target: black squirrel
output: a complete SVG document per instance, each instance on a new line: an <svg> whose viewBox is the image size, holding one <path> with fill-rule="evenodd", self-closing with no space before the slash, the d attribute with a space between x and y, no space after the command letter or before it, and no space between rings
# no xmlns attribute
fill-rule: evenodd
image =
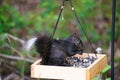
<svg viewBox="0 0 120 80"><path fill-rule="evenodd" d="M52 65L61 66L65 66L66 58L72 56L76 54L82 54L83 52L83 45L82 41L78 36L76 33L74 33L67 38L65 39L52 39L50 35L51 34L45 33L37 37L37 41L36 39L35 43L36 50L39 54L40 52L40 55L42 58L41 64L46 65Z"/></svg>

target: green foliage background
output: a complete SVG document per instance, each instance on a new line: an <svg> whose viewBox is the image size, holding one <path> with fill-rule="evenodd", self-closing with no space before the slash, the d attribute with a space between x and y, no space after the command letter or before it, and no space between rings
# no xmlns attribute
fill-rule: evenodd
<svg viewBox="0 0 120 80"><path fill-rule="evenodd" d="M8 41L6 38L5 33L8 33L18 37L22 39L27 39L31 38L35 34L39 32L46 31L52 33L57 19L59 14L60 8L60 6L62 2L62 0L38 0L34 1L34 0L32 2L28 0L17 0L19 1L13 0L1 0L0 9L0 55L1 53L13 55L12 51L3 48L6 43L8 43ZM112 2L108 0L73 0L73 2L74 6L79 18L83 25L89 38L94 45L96 45L96 47L102 47L105 53L110 46L111 36L111 21L112 15L111 17L112 11ZM71 28L74 29L77 31L82 32L82 30L79 30L77 22L75 22L75 18L73 13L69 4L69 2L66 2L65 8L62 14L62 16L64 17L63 21L61 16L61 18L56 31L54 38L64 38L70 35L73 31L71 31L70 26L72 22L76 23L75 24L74 27ZM120 9L118 5L120 5L120 1L118 0L117 2L116 17L116 21L115 38L115 42L117 46L117 49L120 49L119 43L120 38L119 33L120 35L120 22L119 24L120 18ZM102 20L105 24L104 28L103 26L101 32L102 33L99 33L100 31L99 27L97 25L97 29L95 26L97 20L99 25L101 24L99 21ZM10 45L18 49L20 48L20 47L17 42L13 41L15 42L11 42ZM17 64L17 67L20 72L21 68L19 65L23 64L22 63L20 60ZM85 36L86 35L81 35L81 37L87 45L88 44L86 39ZM31 52L32 56L35 56L36 54L34 50L32 51ZM118 61L119 62L118 58L117 57L116 62ZM99 16L101 16L100 19L101 20L99 20ZM30 6L26 8L26 6ZM26 54L22 54L25 55L26 57ZM30 3L30 4L27 3L31 2ZM26 72L28 72L27 69Z"/></svg>

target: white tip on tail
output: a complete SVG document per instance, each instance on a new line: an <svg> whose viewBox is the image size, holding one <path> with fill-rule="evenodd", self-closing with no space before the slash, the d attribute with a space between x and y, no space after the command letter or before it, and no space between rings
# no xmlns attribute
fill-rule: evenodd
<svg viewBox="0 0 120 80"><path fill-rule="evenodd" d="M37 39L37 37L33 37L35 38L32 38L26 41L26 42L23 48L25 49L23 50L29 51L30 51L30 50L34 44Z"/></svg>

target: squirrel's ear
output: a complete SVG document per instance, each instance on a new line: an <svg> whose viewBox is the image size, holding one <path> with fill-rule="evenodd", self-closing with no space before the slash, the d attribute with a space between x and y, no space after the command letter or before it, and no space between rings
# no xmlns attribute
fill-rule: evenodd
<svg viewBox="0 0 120 80"><path fill-rule="evenodd" d="M73 38L77 36L77 34L76 33L72 33L71 37L72 35L72 39Z"/></svg>
<svg viewBox="0 0 120 80"><path fill-rule="evenodd" d="M72 41L75 41L77 39L77 35L78 34L74 33L72 35Z"/></svg>

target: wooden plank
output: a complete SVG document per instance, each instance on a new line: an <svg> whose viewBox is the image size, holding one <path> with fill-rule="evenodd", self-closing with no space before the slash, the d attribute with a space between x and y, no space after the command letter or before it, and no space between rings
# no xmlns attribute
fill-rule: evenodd
<svg viewBox="0 0 120 80"><path fill-rule="evenodd" d="M31 65L31 77L34 78L42 78L53 79L72 80L90 80L98 74L107 64L107 59L106 55L102 55L100 54L99 53L98 58L92 65L87 68L79 68L69 67L53 66L44 65L40 65L40 62L41 60L36 61L36 62ZM80 57L84 57L88 56L88 55L84 53L83 55L80 55ZM95 56L94 54L90 54L90 56Z"/></svg>
<svg viewBox="0 0 120 80"><path fill-rule="evenodd" d="M89 67L87 68L86 73L87 77L86 75L87 80L90 80L96 76L98 75L96 74L99 74L101 70L105 68L106 65L107 67L107 59L106 55L98 55L98 59Z"/></svg>
<svg viewBox="0 0 120 80"><path fill-rule="evenodd" d="M32 73L31 77L37 78L41 78L56 79L70 79L68 80L72 79L70 80L74 79L72 80L79 79L85 80L84 74L85 76L86 73L84 69L82 69L71 67L64 67L52 66L38 65L34 65L36 66L32 66ZM81 76L82 75L84 76Z"/></svg>
<svg viewBox="0 0 120 80"><path fill-rule="evenodd" d="M34 63L31 65L31 77L33 77L34 79L34 77L36 78L38 77L35 77L35 73L38 71L35 71L35 66L39 64L40 64L41 59L38 60Z"/></svg>

